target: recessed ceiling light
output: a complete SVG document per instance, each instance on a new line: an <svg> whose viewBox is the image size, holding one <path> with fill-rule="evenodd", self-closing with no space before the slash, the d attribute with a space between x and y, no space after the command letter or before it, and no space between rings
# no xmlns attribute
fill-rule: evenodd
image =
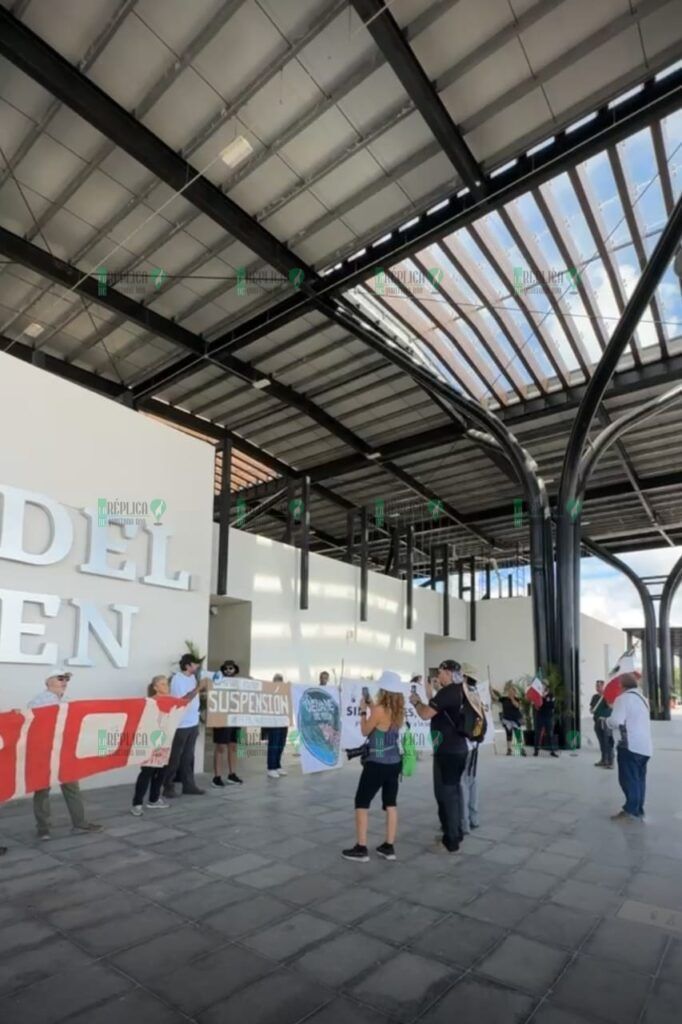
<svg viewBox="0 0 682 1024"><path fill-rule="evenodd" d="M32 322L25 328L24 333L30 337L34 338L40 335L44 331L44 327L40 324L36 322Z"/></svg>
<svg viewBox="0 0 682 1024"><path fill-rule="evenodd" d="M268 378L262 378L253 382L253 387L260 390L267 388L271 382Z"/></svg>
<svg viewBox="0 0 682 1024"><path fill-rule="evenodd" d="M227 166L234 168L250 155L253 151L253 148L246 138L242 136L237 136L230 144L221 151L220 157Z"/></svg>

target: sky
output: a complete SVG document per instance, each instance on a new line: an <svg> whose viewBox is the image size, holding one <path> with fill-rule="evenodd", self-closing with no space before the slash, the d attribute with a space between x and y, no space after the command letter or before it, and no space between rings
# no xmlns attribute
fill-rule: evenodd
<svg viewBox="0 0 682 1024"><path fill-rule="evenodd" d="M634 587L626 577L594 557L582 559L581 584L581 612L621 628L640 627L644 624L641 603ZM620 557L641 576L667 575L682 552L682 547L668 547L660 549L629 553ZM671 625L682 625L682 588L680 588L672 608ZM654 595L660 593L661 587L651 589Z"/></svg>

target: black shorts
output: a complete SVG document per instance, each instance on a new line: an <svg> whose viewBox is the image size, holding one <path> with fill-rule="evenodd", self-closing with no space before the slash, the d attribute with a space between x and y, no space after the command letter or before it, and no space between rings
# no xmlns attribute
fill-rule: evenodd
<svg viewBox="0 0 682 1024"><path fill-rule="evenodd" d="M397 798L402 762L395 764L382 764L368 760L363 767L355 798L355 809L368 809L374 797L381 788L382 795L382 806L384 810L388 807L396 807Z"/></svg>
<svg viewBox="0 0 682 1024"><path fill-rule="evenodd" d="M240 727L220 727L216 728L213 728L213 742L217 745L222 745L239 742L239 737Z"/></svg>

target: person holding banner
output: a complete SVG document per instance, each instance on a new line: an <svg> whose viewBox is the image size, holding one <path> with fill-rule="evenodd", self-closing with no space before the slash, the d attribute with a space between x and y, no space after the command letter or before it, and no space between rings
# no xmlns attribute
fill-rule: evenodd
<svg viewBox="0 0 682 1024"><path fill-rule="evenodd" d="M286 726L271 727L262 728L261 734L265 733L267 740L267 777L273 779L287 776L288 772L281 767L281 758L286 745L288 730ZM272 682L285 682L282 674L275 674Z"/></svg>
<svg viewBox="0 0 682 1024"><path fill-rule="evenodd" d="M102 826L86 820L84 805L78 781L61 783L60 787L72 822L72 831L89 833L102 832ZM45 682L46 690L34 698L27 704L30 709L50 705L61 704L64 698L66 689L72 676L71 672L61 671L48 677ZM33 809L36 822L38 838L44 841L51 839L50 804L50 788L35 790L33 797Z"/></svg>
<svg viewBox="0 0 682 1024"><path fill-rule="evenodd" d="M187 710L174 734L169 761L164 778L163 794L165 798L176 798L175 779L179 771L182 784L182 794L187 795L204 795L205 791L197 786L194 775L194 753L199 726L199 692L207 687L207 680L198 681L195 676L200 664L190 653L183 654L179 662L180 671L173 675L170 685L170 696L185 699L188 705Z"/></svg>
<svg viewBox="0 0 682 1024"><path fill-rule="evenodd" d="M431 684L427 684L428 705L422 702L416 693L412 693L410 700L421 719L430 720L433 749L433 782L442 834L437 837L434 852L458 852L462 838L461 827L462 808L460 784L468 753L467 739L459 730L464 701L463 688L464 679L459 662L449 659L441 662L438 671L438 691L434 696Z"/></svg>
<svg viewBox="0 0 682 1024"><path fill-rule="evenodd" d="M649 703L638 688L638 680L635 674L627 673L620 676L621 693L615 699L610 717L605 722L611 730L619 730L620 738L617 749L619 783L625 796L625 803L621 811L611 816L613 820L623 822L644 821L647 766L652 753L652 740Z"/></svg>
<svg viewBox="0 0 682 1024"><path fill-rule="evenodd" d="M165 809L171 806L161 795L161 790L167 766L147 765L142 765L135 786L131 810L132 816L142 816L144 798L149 788L149 799L146 805L148 809ZM170 691L169 681L165 675L157 675L152 680L147 689L147 697L167 696Z"/></svg>
<svg viewBox="0 0 682 1024"><path fill-rule="evenodd" d="M342 856L348 860L366 862L370 860L367 846L368 812L373 799L380 790L382 794L382 807L386 814L386 824L385 841L376 848L376 852L384 859L394 861L396 857L394 844L397 830L397 799L402 761L399 738L399 733L405 722L405 703L400 680L397 674L385 671L381 677L382 684L395 686L394 690L380 689L373 705L368 698L368 693L364 693L360 706L363 716L360 723L362 735L369 738L362 771L355 797L356 845L342 851Z"/></svg>
<svg viewBox="0 0 682 1024"><path fill-rule="evenodd" d="M592 697L590 703L590 711L593 715L594 729L600 749L600 759L594 766L614 769L614 739L612 731L608 728L608 719L611 715L611 708L604 696L605 680L597 680L595 687L596 692Z"/></svg>
<svg viewBox="0 0 682 1024"><path fill-rule="evenodd" d="M214 775L211 784L212 788L223 788L227 785L242 784L243 780L236 774L237 747L240 736L240 727L213 727L214 755ZM214 675L214 681L218 678L234 678L239 676L240 670L238 665L232 660L227 660L220 666L220 672ZM221 765L227 766L227 778L224 782L221 773Z"/></svg>

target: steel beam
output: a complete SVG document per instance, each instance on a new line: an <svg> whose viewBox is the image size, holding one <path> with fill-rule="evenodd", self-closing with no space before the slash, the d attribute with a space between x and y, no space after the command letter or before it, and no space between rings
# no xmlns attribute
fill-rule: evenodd
<svg viewBox="0 0 682 1024"><path fill-rule="evenodd" d="M410 631L413 627L413 569L414 565L413 560L413 550L414 528L413 524L406 525L406 575L405 579L406 591L406 628Z"/></svg>
<svg viewBox="0 0 682 1024"><path fill-rule="evenodd" d="M482 198L486 192L482 172L458 129L454 123L383 0L351 0L355 9L426 123L463 182L477 198Z"/></svg>
<svg viewBox="0 0 682 1024"><path fill-rule="evenodd" d="M301 497L302 501L301 522L302 526L301 533L300 564L300 593L299 606L301 610L308 610L309 604L309 573L310 533L310 480L308 476L303 476L301 483Z"/></svg>
<svg viewBox="0 0 682 1024"><path fill-rule="evenodd" d="M366 622L368 618L368 511L365 505L360 510L360 622Z"/></svg>
<svg viewBox="0 0 682 1024"><path fill-rule="evenodd" d="M673 599L682 578L682 556L676 562L666 579L661 596L659 611L660 649L660 661L659 684L661 699L661 717L665 720L670 721L670 700L674 687L674 663L671 636L670 618Z"/></svg>
<svg viewBox="0 0 682 1024"><path fill-rule="evenodd" d="M447 543L443 543L442 549L443 596L442 608L443 616L443 636L448 637L450 634L450 577L449 548Z"/></svg>
<svg viewBox="0 0 682 1024"><path fill-rule="evenodd" d="M231 504L232 441L226 438L222 445L222 469L220 501L217 581L217 595L227 595L229 540Z"/></svg>

